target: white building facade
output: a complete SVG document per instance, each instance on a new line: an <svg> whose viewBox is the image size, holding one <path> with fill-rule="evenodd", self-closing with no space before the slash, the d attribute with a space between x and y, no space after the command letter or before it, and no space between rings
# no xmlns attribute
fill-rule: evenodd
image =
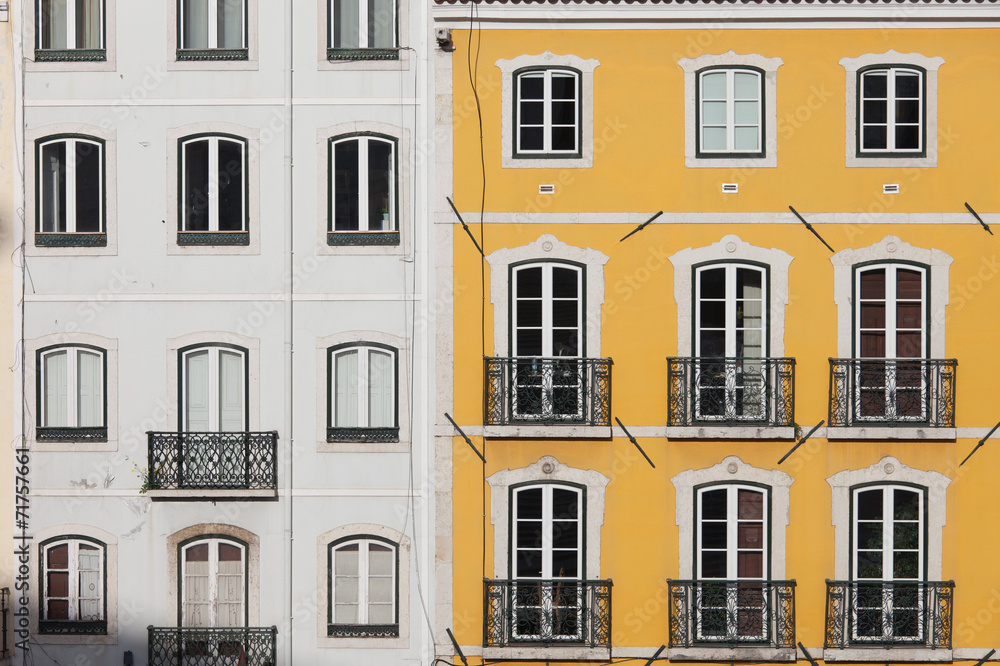
<svg viewBox="0 0 1000 666"><path fill-rule="evenodd" d="M428 454L431 339L427 194L431 180L427 10L418 0L166 0L156 3L109 0L27 0L12 7L23 57L23 121L21 136L24 174L23 261L22 446L30 510L15 534L27 536L30 572L14 596L17 663L159 664L428 664L434 651L424 608L433 605L433 461Z"/></svg>

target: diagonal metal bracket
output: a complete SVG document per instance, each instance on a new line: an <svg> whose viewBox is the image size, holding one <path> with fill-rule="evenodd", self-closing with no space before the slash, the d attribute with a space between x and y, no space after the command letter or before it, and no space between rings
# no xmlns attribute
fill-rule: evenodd
<svg viewBox="0 0 1000 666"><path fill-rule="evenodd" d="M481 255L485 257L485 255L482 249L479 245L468 226L457 210L454 204L450 198L446 197L446 199L450 205L453 211L459 220L463 228L470 238Z"/></svg>
<svg viewBox="0 0 1000 666"><path fill-rule="evenodd" d="M988 653L974 665L976 666L983 666L984 663L989 660L992 655L996 653L996 649L991 649L989 653Z"/></svg>
<svg viewBox="0 0 1000 666"><path fill-rule="evenodd" d="M464 666L469 666L466 658L461 649L450 628L446 628L446 631L451 641L456 652L460 658Z"/></svg>
<svg viewBox="0 0 1000 666"><path fill-rule="evenodd" d="M986 442L1000 426L1000 421L986 434L986 436L979 441L976 446L960 464L960 467L965 464L965 463L977 450L983 446Z"/></svg>
<svg viewBox="0 0 1000 666"><path fill-rule="evenodd" d="M639 451L650 465L652 467L655 469L655 465L641 447L638 443L636 439L629 433L618 417L615 417L615 421L617 422L619 426L631 442Z"/></svg>
<svg viewBox="0 0 1000 666"><path fill-rule="evenodd" d="M476 448L470 439L462 430L448 413L443 414L463 438L469 446L483 462L485 465L486 460L482 454Z"/></svg>
<svg viewBox="0 0 1000 666"><path fill-rule="evenodd" d="M662 210L655 214L649 219L643 223L638 226L624 237L619 240L622 242L629 237L634 234L643 229L661 215L664 214Z"/></svg>
<svg viewBox="0 0 1000 666"><path fill-rule="evenodd" d="M660 646L660 647L654 654L646 663L645 666L651 666L653 663L666 648L665 644Z"/></svg>
<svg viewBox="0 0 1000 666"><path fill-rule="evenodd" d="M789 210L805 225L807 229L817 237L831 252L836 252L820 235L805 218L801 215L789 204Z"/></svg>
<svg viewBox="0 0 1000 666"><path fill-rule="evenodd" d="M989 226L977 213L969 204L970 203L965 202L964 204L967 209L983 227L990 235L994 235Z"/></svg>
<svg viewBox="0 0 1000 666"><path fill-rule="evenodd" d="M806 659L810 664L812 666L818 666L818 662L812 658L810 654L807 649L803 646L801 642L797 643L799 649L801 650Z"/></svg>
<svg viewBox="0 0 1000 666"><path fill-rule="evenodd" d="M793 448L784 455L778 462L779 465L787 459L798 448L818 429L826 422L822 420L815 426L793 446Z"/></svg>

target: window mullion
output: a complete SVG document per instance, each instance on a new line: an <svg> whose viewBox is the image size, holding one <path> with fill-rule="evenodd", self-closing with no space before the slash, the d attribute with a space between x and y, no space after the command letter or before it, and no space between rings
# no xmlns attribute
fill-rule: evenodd
<svg viewBox="0 0 1000 666"><path fill-rule="evenodd" d="M737 579L738 575L738 569L737 565L738 557L738 505L737 501L738 497L738 488L734 486L727 487L727 514L726 518L727 532L727 551L726 555L727 565L727 578L731 580Z"/></svg>
<svg viewBox="0 0 1000 666"><path fill-rule="evenodd" d="M219 139L215 137L208 139L208 200L209 218L208 223L209 231L218 231L219 227Z"/></svg>
<svg viewBox="0 0 1000 666"><path fill-rule="evenodd" d="M358 619L361 624L368 624L368 595L369 575L368 566L369 562L368 549L369 543L366 539L359 543L358 554L359 559L358 568Z"/></svg>
<svg viewBox="0 0 1000 666"><path fill-rule="evenodd" d="M79 401L79 385L78 374L79 350L75 348L68 348L66 351L67 360L66 367L66 389L67 411L67 425L70 427L75 427L79 425L78 413Z"/></svg>
<svg viewBox="0 0 1000 666"><path fill-rule="evenodd" d="M893 489L887 486L883 491L883 580L890 581L894 580L894 514Z"/></svg>
<svg viewBox="0 0 1000 666"><path fill-rule="evenodd" d="M72 139L68 139L65 143L65 199L64 204L66 208L66 232L77 232L76 217L76 193L77 189L76 184L76 140ZM55 220L55 224L58 225L58 220Z"/></svg>
<svg viewBox="0 0 1000 666"><path fill-rule="evenodd" d="M550 153L552 149L552 70L545 70L543 78L543 150Z"/></svg>
<svg viewBox="0 0 1000 666"><path fill-rule="evenodd" d="M208 543L209 549L209 607L210 627L218 627L218 606L219 602L218 591L219 565L219 544L218 540L213 540Z"/></svg>
<svg viewBox="0 0 1000 666"><path fill-rule="evenodd" d="M78 547L78 542L69 542L67 550L68 560L67 568L68 576L67 602L68 610L67 618L71 621L75 621L79 619L78 611L79 605L79 571L78 564L79 560Z"/></svg>
<svg viewBox="0 0 1000 666"><path fill-rule="evenodd" d="M369 140L363 136L358 139L358 186L359 190L358 197L359 231L369 231L369 201L370 197L368 160L369 156Z"/></svg>
<svg viewBox="0 0 1000 666"><path fill-rule="evenodd" d="M369 367L371 349L366 347L360 347L358 350L358 410L357 421L360 427L364 427L368 426L370 382Z"/></svg>
<svg viewBox="0 0 1000 666"><path fill-rule="evenodd" d="M890 265L885 267L885 340L886 358L897 358L896 344L897 336L897 273L896 266Z"/></svg>
<svg viewBox="0 0 1000 666"><path fill-rule="evenodd" d="M726 148L729 152L735 150L735 72L732 70L726 70L726 138L727 144Z"/></svg>
<svg viewBox="0 0 1000 666"><path fill-rule="evenodd" d="M74 0L68 0L65 4L66 8L66 43L67 49L76 49L76 4Z"/></svg>
<svg viewBox="0 0 1000 666"><path fill-rule="evenodd" d="M887 84L886 88L887 100L887 146L888 150L893 151L897 148L895 141L896 133L895 129L896 125L896 70L889 70L887 74Z"/></svg>
<svg viewBox="0 0 1000 666"><path fill-rule="evenodd" d="M730 264L725 267L725 350L724 355L727 357L736 357L736 312L738 305L736 295L737 286L736 281L737 270L735 265Z"/></svg>
<svg viewBox="0 0 1000 666"><path fill-rule="evenodd" d="M359 48L369 48L368 39L369 30L368 19L368 0L356 0L359 4L358 10L359 20Z"/></svg>
<svg viewBox="0 0 1000 666"><path fill-rule="evenodd" d="M552 561L553 557L552 548L553 512L552 499L553 501L553 486L547 485L542 488L542 541L541 545L542 557L541 577L544 579L549 579L553 577L552 568Z"/></svg>
<svg viewBox="0 0 1000 666"><path fill-rule="evenodd" d="M553 275L553 264L544 264L542 267L542 278L541 282L542 290L542 320L541 324L542 332L542 347L541 354L544 358L553 356L553 291L552 287Z"/></svg>
<svg viewBox="0 0 1000 666"><path fill-rule="evenodd" d="M218 26L217 3L212 0L208 0L208 17L207 30L208 48L213 49L218 47Z"/></svg>
<svg viewBox="0 0 1000 666"><path fill-rule="evenodd" d="M217 347L208 348L208 365L209 369L208 374L208 418L209 428L213 428L217 431L221 430L220 419L220 415L221 389L220 385L221 363L221 356Z"/></svg>

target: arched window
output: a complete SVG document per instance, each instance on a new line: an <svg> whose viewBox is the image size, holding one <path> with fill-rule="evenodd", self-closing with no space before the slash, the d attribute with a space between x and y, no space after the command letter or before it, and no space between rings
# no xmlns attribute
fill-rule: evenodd
<svg viewBox="0 0 1000 666"><path fill-rule="evenodd" d="M247 625L247 544L238 540L215 536L193 538L179 544L181 602L179 612L179 622L181 627L242 627Z"/></svg>
<svg viewBox="0 0 1000 666"><path fill-rule="evenodd" d="M374 441L387 442L398 441L399 432L397 403L398 393L398 350L387 345L361 342L334 346L328 349L328 385L329 389L327 442L352 441Z"/></svg>
<svg viewBox="0 0 1000 666"><path fill-rule="evenodd" d="M371 536L359 536L340 539L329 544L328 550L329 581L328 636L337 637L368 636L393 637L399 635L399 569L397 544L383 538Z"/></svg>
<svg viewBox="0 0 1000 666"><path fill-rule="evenodd" d="M334 137L329 140L329 220L328 232L391 232L398 231L396 138L373 134ZM377 238L373 236L371 242L378 242Z"/></svg>
<svg viewBox="0 0 1000 666"><path fill-rule="evenodd" d="M37 203L36 244L61 244L49 234L105 234L105 190L104 183L105 161L103 140L83 135L66 135L37 139ZM89 244L103 244L97 239Z"/></svg>
<svg viewBox="0 0 1000 666"><path fill-rule="evenodd" d="M921 154L925 151L924 144L925 134L924 111L925 70L919 67L877 66L858 72L859 110L858 152L862 155L895 154Z"/></svg>
<svg viewBox="0 0 1000 666"><path fill-rule="evenodd" d="M581 99L580 72L571 69L551 68L532 68L515 73L516 90L515 97L515 125L517 130L515 155L576 155L580 154Z"/></svg>
<svg viewBox="0 0 1000 666"><path fill-rule="evenodd" d="M701 157L716 155L764 156L763 110L763 71L747 68L714 67L698 72L698 153Z"/></svg>
<svg viewBox="0 0 1000 666"><path fill-rule="evenodd" d="M241 347L220 344L216 345L200 345L179 349L181 388L180 430L188 432L238 432L247 430L248 414L248 391L247 350Z"/></svg>
<svg viewBox="0 0 1000 666"><path fill-rule="evenodd" d="M238 136L200 134L179 139L180 182L178 188L179 204L178 243L184 245L249 245L248 180L247 158L248 141Z"/></svg>
<svg viewBox="0 0 1000 666"><path fill-rule="evenodd" d="M78 536L50 538L40 544L41 572L41 605L38 632L58 634L107 634L107 602L106 545L99 540Z"/></svg>
<svg viewBox="0 0 1000 666"><path fill-rule="evenodd" d="M107 414L106 383L107 379L106 350L88 345L61 345L38 349L36 362L38 391L38 428L36 436L39 441L77 441L83 439L90 441L107 441Z"/></svg>

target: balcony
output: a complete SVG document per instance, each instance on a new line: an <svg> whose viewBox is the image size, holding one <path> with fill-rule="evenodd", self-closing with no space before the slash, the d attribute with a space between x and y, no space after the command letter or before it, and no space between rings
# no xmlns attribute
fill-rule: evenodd
<svg viewBox="0 0 1000 666"><path fill-rule="evenodd" d="M671 659L713 660L725 655L725 659L795 661L795 581L703 580L670 580L669 585L669 646L672 651Z"/></svg>
<svg viewBox="0 0 1000 666"><path fill-rule="evenodd" d="M148 626L148 666L244 666L274 666L276 662L276 627L262 628L196 628L156 627Z"/></svg>
<svg viewBox="0 0 1000 666"><path fill-rule="evenodd" d="M272 499L276 497L277 485L277 432L148 432L148 471L147 488L152 499Z"/></svg>
<svg viewBox="0 0 1000 666"><path fill-rule="evenodd" d="M522 645L548 648L564 646L611 649L611 580L550 579L546 580L485 580L483 648L502 648Z"/></svg>
<svg viewBox="0 0 1000 666"><path fill-rule="evenodd" d="M496 436L511 435L516 436L557 437L578 435L600 437L610 437L611 391L611 358L526 357L485 358L484 423L487 427L487 434ZM574 432L558 429L555 433L548 426L578 426ZM505 429L490 431L490 426L501 426Z"/></svg>
<svg viewBox="0 0 1000 666"><path fill-rule="evenodd" d="M918 648L908 656L923 661L947 661L951 659L954 582L886 582L828 581L826 599L825 657L827 661L855 660L896 661L897 657L888 657L884 649L904 650ZM883 648L875 652L870 648Z"/></svg>
<svg viewBox="0 0 1000 666"><path fill-rule="evenodd" d="M830 358L829 438L833 439L858 437L955 439L955 398L957 361L953 359L934 360L924 359L836 359ZM836 428L845 428L845 432L836 432Z"/></svg>
<svg viewBox="0 0 1000 666"><path fill-rule="evenodd" d="M760 358L738 357L719 358L669 357L668 362L668 436L679 438L687 437L794 438L794 358Z"/></svg>

